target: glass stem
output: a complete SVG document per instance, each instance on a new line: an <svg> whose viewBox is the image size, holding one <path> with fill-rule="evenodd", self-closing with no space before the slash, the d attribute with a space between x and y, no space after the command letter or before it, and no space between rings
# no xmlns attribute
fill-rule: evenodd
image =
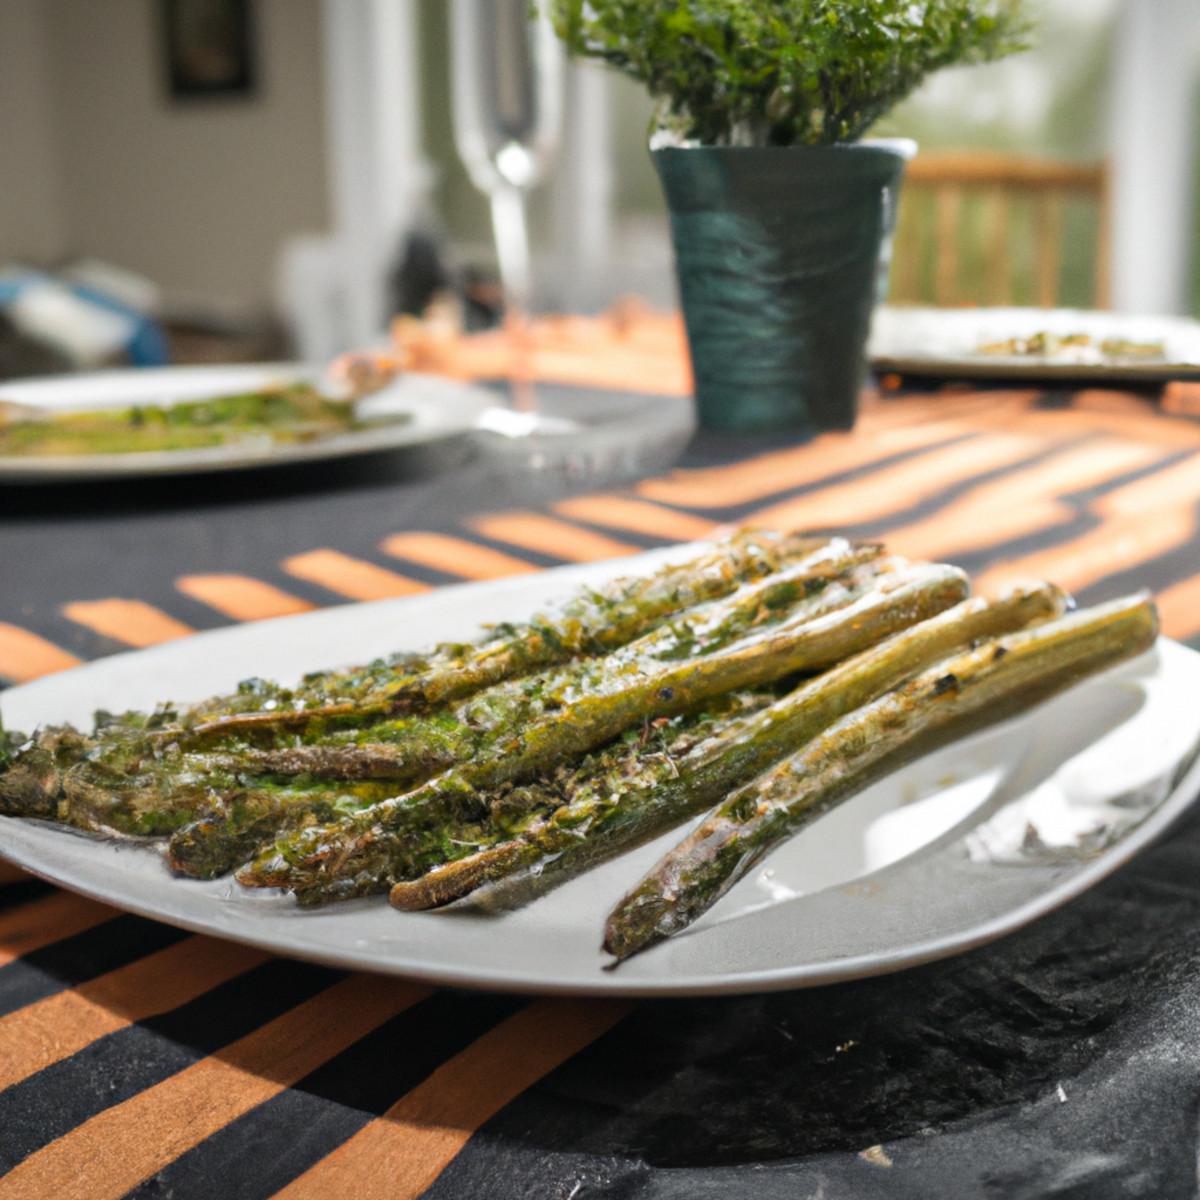
<svg viewBox="0 0 1200 1200"><path fill-rule="evenodd" d="M524 194L521 189L507 183L501 183L491 192L491 212L505 306L504 322L510 354L510 390L512 407L519 411L535 411L536 397L533 386L532 357L528 319L531 285L531 267Z"/></svg>

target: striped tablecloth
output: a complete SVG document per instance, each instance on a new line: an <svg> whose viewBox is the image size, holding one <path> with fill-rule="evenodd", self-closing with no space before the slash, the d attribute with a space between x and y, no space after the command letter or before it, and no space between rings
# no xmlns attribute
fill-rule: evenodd
<svg viewBox="0 0 1200 1200"><path fill-rule="evenodd" d="M891 979L765 998L639 1003L461 993L292 962L118 912L5 869L0 896L0 1182L0 1197L610 1197L976 1195L1019 1175L1028 1196L1048 1194L1064 1154L1087 1157L1090 1126L1031 1122L1010 1154L1000 1154L1022 1113L1072 1095L1076 1081L1103 1069L1131 994L1159 952L1191 945L1200 836L1185 830L1082 900L999 945ZM669 474L620 489L536 503L518 485L470 468L416 480L378 478L314 491L175 483L151 496L6 491L0 499L0 678L18 684L91 658L229 624L621 555L742 523L882 536L899 553L959 562L989 591L1013 577L1053 577L1087 603L1144 586L1157 591L1166 634L1200 639L1200 422L1163 413L1152 397L1093 390L1065 394L1026 389L869 397L856 430L803 443L707 437ZM1125 1132L1161 1137L1165 1112L1193 1112L1200 1086L1168 1094L1159 1076L1125 1082L1126 1098L1145 1093ZM1162 1195L1197 1162L1159 1156L1141 1195ZM1123 1186L1130 1180L1118 1153L1109 1174Z"/></svg>

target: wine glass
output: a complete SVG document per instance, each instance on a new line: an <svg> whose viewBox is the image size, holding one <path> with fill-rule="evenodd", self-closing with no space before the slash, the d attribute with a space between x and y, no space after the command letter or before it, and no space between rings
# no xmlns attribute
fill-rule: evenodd
<svg viewBox="0 0 1200 1200"><path fill-rule="evenodd" d="M531 269L525 194L543 178L557 147L561 124L563 49L542 6L531 16L530 0L451 0L452 123L457 150L474 185L490 197L492 224L505 303L505 327L512 356L510 375L513 408L532 412L536 406L529 364L527 320L531 296Z"/></svg>

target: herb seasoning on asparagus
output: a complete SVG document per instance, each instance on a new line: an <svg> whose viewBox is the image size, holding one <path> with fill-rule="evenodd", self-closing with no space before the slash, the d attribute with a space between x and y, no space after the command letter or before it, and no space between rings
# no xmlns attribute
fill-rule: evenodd
<svg viewBox="0 0 1200 1200"><path fill-rule="evenodd" d="M552 615L495 627L482 638L309 676L293 689L253 678L233 695L147 713L100 714L90 736L68 727L42 729L29 738L0 729L0 814L46 818L101 834L159 839L177 872L206 879L232 871L247 886L288 888L304 906L386 891L402 910L433 908L468 897L479 904L510 906L712 808L710 815L610 914L604 946L619 959L687 926L779 841L929 742L1033 703L1153 643L1154 606L1141 597L1062 617L1068 599L1051 584L1032 584L994 601L967 597L968 582L957 568L888 558L880 545L745 531L673 566L578 594Z"/></svg>
<svg viewBox="0 0 1200 1200"><path fill-rule="evenodd" d="M821 671L890 634L953 606L966 596L966 578L954 567L927 565L899 569L878 579L875 587L832 606L828 598L838 584L803 604L785 621L712 654L671 663L601 660L587 678L561 690L539 719L514 727L510 722L492 728L477 745L474 756L417 789L363 810L342 823L306 827L237 872L243 884L303 888L309 901L319 900L325 882L339 879L338 896L379 892L390 887L395 842L414 830L457 818L479 788L536 776L570 754L581 754L640 722L681 713L724 691L767 683L797 671Z"/></svg>
<svg viewBox="0 0 1200 1200"><path fill-rule="evenodd" d="M312 676L305 687L280 697L272 689L262 693L270 706L253 711L198 711L191 733L209 737L269 729L297 730L319 721L372 714L422 712L462 698L505 679L518 677L581 655L603 654L633 641L655 628L665 617L730 594L742 583L751 583L790 565L800 564L800 572L813 580L832 577L852 564L879 555L879 546L856 546L840 538L826 539L745 531L684 562L667 566L648 576L620 579L600 589L584 589L553 615L533 617L527 624L501 624L483 642L442 645L426 660L403 657L393 671L383 662L350 674L329 673Z"/></svg>
<svg viewBox="0 0 1200 1200"><path fill-rule="evenodd" d="M879 766L917 738L967 718L989 722L1009 714L1014 701L1024 706L1041 701L1092 673L1149 649L1158 631L1154 605L1143 595L1076 612L1035 628L989 640L969 651L944 659L907 684L849 713L772 771L734 792L636 886L607 918L603 948L620 960L685 928L710 907L771 848L873 778Z"/></svg>
<svg viewBox="0 0 1200 1200"><path fill-rule="evenodd" d="M175 831L168 851L171 864L183 872L208 877L231 870L253 855L258 844L311 818L330 821L328 781L344 781L346 793L354 782L387 781L393 795L464 762L476 761L510 737L509 731L567 709L584 680L592 691L603 690L605 677L624 684L646 667L719 652L743 637L803 613L810 616L849 604L878 574L896 570L894 560L876 561L878 550L833 543L722 600L695 607L607 657L493 686L445 713L373 723L366 730L332 733L321 743L272 750L248 749L212 756L208 784L209 801L180 828L178 804L171 806L168 833ZM115 802L98 822L111 826L120 824L133 791L107 793ZM303 786L273 787L263 777L305 778L316 782L308 793ZM334 812L343 817L356 806L343 794ZM364 797L361 808L380 797L361 786L353 792ZM234 772L240 777L255 776L244 789L227 781ZM839 570L843 582L832 586L826 572ZM188 763L194 775L199 761L202 779L203 760L190 756ZM455 813L466 803L455 795Z"/></svg>
<svg viewBox="0 0 1200 1200"><path fill-rule="evenodd" d="M479 706L472 708L465 723L445 714L385 721L379 694L420 676L417 667L448 671L459 661L469 668L499 651L514 673L518 645L529 653L524 667L553 650L561 660L605 637L631 655L672 657L689 644L707 650L771 619L852 567L878 558L879 546L856 546L841 538L817 539L745 532L682 564L596 591L589 589L565 606L560 620L537 618L529 626L506 626L489 643L441 647L430 660L410 653L354 671L311 675L306 686L291 692L260 680L246 681L236 696L179 710L106 716L91 738L48 731L17 755L7 775L0 775L0 809L18 815L37 807L81 828L141 835L168 834L226 804L246 775L292 777L308 774L350 780L384 776L399 786L417 784L472 752ZM489 692L495 720L524 720L542 699L543 684L536 680ZM37 743L50 738L54 770L43 769L47 753ZM262 745L283 737L288 747L274 754ZM299 792L291 791L286 804L295 811ZM265 706L271 711L245 712L246 705ZM341 728L327 728L338 709ZM606 614L617 632L602 631ZM346 716L347 695L359 699ZM270 792L255 784L261 803ZM711 592L726 597L701 604Z"/></svg>
<svg viewBox="0 0 1200 1200"><path fill-rule="evenodd" d="M1015 630L1061 614L1066 597L1050 584L1039 584L1015 590L996 602L973 598L891 636L806 683L762 711L717 730L682 756L649 763L640 772L575 781L570 802L541 818L517 838L484 849L392 887L391 903L407 911L450 903L484 885L503 881L522 897L646 841L721 800L727 793L770 767L848 711L871 700L940 657L979 638Z"/></svg>

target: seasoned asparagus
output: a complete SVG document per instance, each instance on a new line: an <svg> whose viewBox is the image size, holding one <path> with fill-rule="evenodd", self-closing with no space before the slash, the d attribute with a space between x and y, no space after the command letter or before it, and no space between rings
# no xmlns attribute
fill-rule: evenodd
<svg viewBox="0 0 1200 1200"><path fill-rule="evenodd" d="M571 755L581 754L640 722L689 711L719 693L769 682L793 673L821 671L891 634L961 602L968 588L964 574L953 567L929 564L900 569L879 579L876 587L849 603L815 616L813 601L798 606L798 615L710 655L669 663L601 660L537 719L517 728L507 721L480 740L472 757L410 792L367 808L340 823L307 827L286 838L237 873L239 881L254 886L285 886L308 891L307 900L318 900L329 881L339 880L338 895L374 893L389 888L397 843L405 843L412 831L457 818L479 789L531 777ZM840 586L835 584L815 599L821 600Z"/></svg>
<svg viewBox="0 0 1200 1200"><path fill-rule="evenodd" d="M501 623L479 641L443 644L426 653L399 653L350 670L315 672L293 688L256 678L243 681L235 693L180 707L166 705L152 713L104 714L106 729L163 745L197 746L220 745L239 751L248 738L258 745L271 745L283 737L290 745L297 733L322 736L326 727L362 724L392 712L430 710L503 679L515 677L579 655L603 653L642 636L672 614L724 595L777 570L807 558L814 579L834 576L847 565L879 555L879 546L853 545L844 539L744 530L681 561L644 576L620 578L598 589L585 588L558 609L522 624Z"/></svg>
<svg viewBox="0 0 1200 1200"><path fill-rule="evenodd" d="M1008 714L1015 703L1026 705L1045 699L1088 675L1150 648L1157 633L1157 618L1152 601L1139 595L1068 615L1034 629L1003 636L942 661L903 686L847 714L786 761L732 794L622 900L607 920L603 946L620 960L686 927L710 907L772 847L872 779L883 764L895 765L897 753L952 723L992 721Z"/></svg>
<svg viewBox="0 0 1200 1200"><path fill-rule="evenodd" d="M71 763L60 741L55 743L56 772L38 776L54 786L48 792L36 787L18 755L14 767L23 780L23 808L57 809L58 819L82 828L148 835L169 834L196 820L216 835L210 816L250 786L257 797L255 827L265 830L270 805L299 818L300 792L244 782L248 776L311 776L345 780L391 779L394 791L419 783L473 752L480 724L531 719L554 690L568 688L582 667L561 668L549 690L542 675L485 690L459 717L449 712L384 721L378 708L356 709L346 728L334 733L313 715L331 710L305 710L314 744L273 751L246 744L235 729L241 716L231 716L219 748L205 752L187 732L195 710L109 717L91 739L79 735L70 741ZM853 567L879 558L879 546L855 546L842 539L803 539L745 533L700 559L698 572L674 568L622 585L614 612L625 637L640 620L656 628L622 647L626 657L669 658L692 651L709 653L761 623L779 618L800 600ZM544 645L585 644L608 601L597 592L580 598L554 634L548 624L537 626ZM699 604L663 625L662 609L720 582L728 590L734 565L741 574L766 573L766 577L742 586L723 599ZM343 677L378 691L379 673L366 668ZM272 686L249 680L241 692L258 697ZM273 728L293 742L298 734L284 723ZM798 556L773 574L766 570L770 563ZM317 788L311 806L317 811L328 801ZM243 840L222 838L229 855ZM260 744L265 727L255 727L248 732ZM34 738L31 761L44 757ZM216 858L207 859L205 870L215 869ZM886 570L887 564L859 569Z"/></svg>
<svg viewBox="0 0 1200 1200"><path fill-rule="evenodd" d="M168 837L168 860L178 871L207 879L235 868L248 886L287 886L305 906L388 890L398 909L430 908L470 895L508 907L718 804L712 815L612 913L604 944L619 959L689 924L780 839L910 754L916 740L1004 714L1148 644L1154 633L1152 606L1135 601L1055 621L1066 600L1052 585L1036 585L995 602L965 600L966 578L954 568L887 559L878 545L745 533L681 566L578 596L553 617L499 627L482 640L308 677L294 690L250 679L235 696L144 714L100 715L92 737L68 728L42 730L29 739L0 730L0 813L43 817L105 833Z"/></svg>
<svg viewBox="0 0 1200 1200"><path fill-rule="evenodd" d="M268 844L283 830L308 821L332 822L388 797L395 791L389 783L377 781L307 780L302 783L255 780L240 786L233 784L216 796L210 796L198 818L188 813L188 821L172 831L166 849L168 864L183 874L205 879L222 876L253 857L264 844Z"/></svg>
<svg viewBox="0 0 1200 1200"><path fill-rule="evenodd" d="M167 855L175 868L207 877L232 869L253 855L258 842L313 818L331 820L327 781L387 780L395 794L476 755L490 741L569 703L588 664L577 664L488 688L452 711L376 723L363 732L332 734L318 744L272 750L249 748L213 755L208 803L194 804L182 823L176 818L187 799L176 787L167 832L175 831ZM667 663L689 656L714 654L748 633L795 614L802 603L809 614L851 602L855 588L827 586L826 571L837 568L845 582L861 590L878 574L897 569L896 560L876 561L877 549L831 544L723 600L697 606L602 660L608 677L656 662ZM155 757L145 787L117 789L106 779L107 793L93 791L88 812L94 822L112 828L127 819L127 804L153 788L164 767ZM251 777L303 777L321 786L278 787L254 781ZM114 804L97 814L94 797L109 795ZM187 768L196 773L195 755L187 757Z"/></svg>
<svg viewBox="0 0 1200 1200"><path fill-rule="evenodd" d="M648 576L620 579L600 589L584 589L556 614L535 617L525 624L501 624L482 643L448 644L437 648L427 659L402 659L395 670L381 662L348 674L326 673L309 677L302 688L286 691L260 685L256 711L229 710L228 701L196 710L191 719L191 734L209 738L282 729L293 731L346 716L356 720L372 714L423 712L457 700L506 679L513 678L586 654L604 653L641 637L669 615L733 592L742 583L755 581L797 561L806 563L811 579L831 577L850 564L879 554L878 546L853 546L842 538L819 539L759 531L743 531L686 561L665 567Z"/></svg>
<svg viewBox="0 0 1200 1200"><path fill-rule="evenodd" d="M524 784L504 784L494 789L464 789L455 819L407 831L403 836L403 870L416 874L499 842L509 841L562 805L587 781L598 787L604 779L626 785L635 773L650 778L657 766L683 754L694 745L718 731L732 729L743 715L762 709L777 697L773 689L731 692L709 701L703 713L660 719L630 731L576 763L569 763ZM323 783L327 794L301 795L295 807L287 807L289 788L266 789L266 797L254 790L235 797L232 803L175 833L168 845L168 859L177 870L206 879L246 862L259 845L269 846L274 837L313 819L328 823L365 806L362 789L384 787L381 783L355 784L352 797L343 796L336 782ZM343 884L332 880L321 896L322 903L339 897Z"/></svg>
<svg viewBox="0 0 1200 1200"><path fill-rule="evenodd" d="M625 763L622 769L580 774L568 791L568 802L537 818L517 838L455 856L456 860L396 883L389 894L393 905L404 910L424 909L452 902L486 884L504 882L504 900L525 899L545 887L651 839L711 805L786 756L845 713L873 699L940 657L977 639L1011 631L1057 616L1065 609L1065 596L1050 584L1037 584L1015 590L995 602L976 597L900 632L823 673L751 717L713 730L705 740L687 746L687 753Z"/></svg>
<svg viewBox="0 0 1200 1200"><path fill-rule="evenodd" d="M351 779L386 778L410 788L479 753L504 732L542 719L546 714L576 703L583 694L606 694L636 675L685 658L711 657L751 633L787 621L803 620L846 605L877 583L877 576L898 569L896 559L856 564L857 550L844 550L834 556L841 569L837 582L815 573L809 559L739 589L731 596L692 609L604 657L584 660L492 686L444 712L377 722L362 730L328 733L319 743L267 750L241 749L233 756L218 756L214 762L243 772Z"/></svg>
<svg viewBox="0 0 1200 1200"><path fill-rule="evenodd" d="M42 731L36 738L26 739L20 734L8 732L0 734L0 814L55 819L64 775L79 759L86 749L87 737L70 727L51 727Z"/></svg>

